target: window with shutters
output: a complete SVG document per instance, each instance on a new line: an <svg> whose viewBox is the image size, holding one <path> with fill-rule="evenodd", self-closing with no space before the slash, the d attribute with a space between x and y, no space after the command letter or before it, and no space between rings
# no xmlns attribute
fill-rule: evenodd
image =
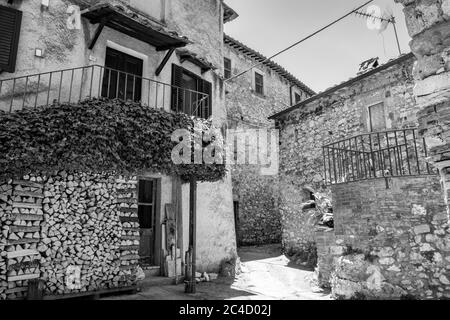
<svg viewBox="0 0 450 320"><path fill-rule="evenodd" d="M225 79L227 79L231 78L232 70L231 64L231 60L227 58L224 58L224 75Z"/></svg>
<svg viewBox="0 0 450 320"><path fill-rule="evenodd" d="M19 40L20 31L22 16L22 12L18 10L8 7L0 6L0 71L13 72L15 71L16 60Z"/></svg>
<svg viewBox="0 0 450 320"><path fill-rule="evenodd" d="M368 107L369 114L369 118L370 130L372 131L376 131L385 130L386 128L386 123L384 107L384 103L379 103Z"/></svg>
<svg viewBox="0 0 450 320"><path fill-rule="evenodd" d="M254 73L255 77L255 92L262 95L264 94L264 80L263 75L257 72Z"/></svg>
<svg viewBox="0 0 450 320"><path fill-rule="evenodd" d="M193 73L177 65L173 64L172 67L172 86L171 108L173 111L185 113L189 115L194 115L198 117L207 119L211 116L212 112L211 96L212 96L212 84Z"/></svg>

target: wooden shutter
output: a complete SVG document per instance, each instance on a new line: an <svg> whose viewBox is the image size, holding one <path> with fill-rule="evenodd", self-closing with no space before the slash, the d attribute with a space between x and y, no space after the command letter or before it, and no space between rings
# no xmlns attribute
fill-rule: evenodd
<svg viewBox="0 0 450 320"><path fill-rule="evenodd" d="M207 119L208 118L212 115L212 84L209 82L205 80L201 80L201 86L200 91L203 93L208 95L208 98L202 103L201 114L198 114L199 117Z"/></svg>
<svg viewBox="0 0 450 320"><path fill-rule="evenodd" d="M227 79L231 78L231 71L232 73L231 66L231 60L227 58L224 58L224 75L225 79Z"/></svg>
<svg viewBox="0 0 450 320"><path fill-rule="evenodd" d="M22 18L22 12L18 10L8 7L0 6L0 69L11 73L15 71L16 59L18 47L20 31L21 22Z"/></svg>
<svg viewBox="0 0 450 320"><path fill-rule="evenodd" d="M172 78L171 82L172 86L176 87L172 87L171 102L171 110L179 112L183 109L183 91L178 88L182 88L182 83L183 69L177 65L173 64L172 65Z"/></svg>

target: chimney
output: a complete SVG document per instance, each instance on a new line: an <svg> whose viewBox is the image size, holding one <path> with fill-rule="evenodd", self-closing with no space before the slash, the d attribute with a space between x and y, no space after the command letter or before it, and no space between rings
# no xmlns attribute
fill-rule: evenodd
<svg viewBox="0 0 450 320"><path fill-rule="evenodd" d="M377 58L372 58L361 63L357 74L360 75L378 67L379 65L379 61L378 63L379 57L375 57Z"/></svg>

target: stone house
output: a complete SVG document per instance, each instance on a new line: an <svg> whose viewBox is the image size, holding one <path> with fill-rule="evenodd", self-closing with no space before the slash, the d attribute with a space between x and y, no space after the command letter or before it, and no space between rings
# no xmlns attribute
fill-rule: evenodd
<svg viewBox="0 0 450 320"><path fill-rule="evenodd" d="M225 101L228 114L228 128L239 132L247 130L268 130L275 129L274 120L268 120L269 116L290 106L311 97L314 92L285 69L271 60L268 60L249 72L226 82L226 96ZM251 164L236 164L231 167L232 177L234 206L238 238L238 242L242 245L250 245L272 243L279 243L281 239L281 221L278 209L278 173L276 169L270 174L261 174L261 165ZM224 39L224 74L226 79L245 71L258 63L266 60L265 56L225 34ZM279 164L275 163L272 167L277 168Z"/></svg>
<svg viewBox="0 0 450 320"><path fill-rule="evenodd" d="M450 232L447 226L446 208L437 171L427 163L429 146L419 134L417 112L421 109L414 96L415 78L413 70L416 59L411 52L381 65L372 64L372 68L361 70L356 77L333 87L271 117L276 120L280 131L280 208L283 224L283 244L286 248L301 252L317 250L318 259L316 272L321 286L331 287L333 295L338 298L400 298L404 297L427 298L449 297L450 289L448 280ZM331 199L335 228L318 227L318 221L324 209L317 200L314 207L304 205L312 196Z"/></svg>
<svg viewBox="0 0 450 320"><path fill-rule="evenodd" d="M204 118L210 117L219 126L226 121L225 94L222 71L223 57L223 24L236 16L235 12L220 0L119 0L115 1L63 0L47 1L0 0L1 37L2 49L0 56L0 109L7 112L59 102L76 102L85 98L106 97L140 101L149 107L172 111L182 112ZM128 248L125 262L121 266L121 275L131 275L137 262L149 269L149 274L159 275L163 269L177 267L177 273L183 273L184 255L189 243L189 185L180 183L179 179L154 172L142 172L135 176L127 177L98 176L82 173L51 177L26 176L20 182L5 182L1 189L5 196L0 212L0 216L7 213L9 203L23 190L35 195L26 198L35 204L30 208L45 217L42 225L47 225L60 202L46 204L46 195L55 189L54 182L79 186L83 180L94 181L82 184L86 195L97 184L108 186L107 196L127 214L124 240ZM197 271L218 272L221 262L236 258L236 246L232 200L231 175L222 181L214 183L199 183L197 191ZM3 254L0 266L7 266L9 258L24 257L29 260L47 251L47 259L41 260L40 267L33 269L33 274L7 276L5 269L0 268L0 298L14 298L23 296L27 279L39 278L47 280L47 294L68 293L59 269L57 274L50 270L69 264L54 261L60 248L40 245L38 232L49 232L28 216L23 216L24 230L30 228L37 237L27 241L27 231L14 234L14 246L8 239L13 231L2 232L1 251L8 252L8 258ZM163 223L176 218L177 232L175 250L166 244L169 232ZM90 284L82 268L83 291L98 290L104 285ZM171 251L177 261L167 268L166 259ZM96 243L89 251L99 250ZM174 204L174 211L168 210L170 204Z"/></svg>

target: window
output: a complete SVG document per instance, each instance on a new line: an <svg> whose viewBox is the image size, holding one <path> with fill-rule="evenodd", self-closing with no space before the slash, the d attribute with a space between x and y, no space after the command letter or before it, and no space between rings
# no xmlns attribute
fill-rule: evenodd
<svg viewBox="0 0 450 320"><path fill-rule="evenodd" d="M294 93L294 97L295 103L296 104L300 102L301 102L301 95L298 93Z"/></svg>
<svg viewBox="0 0 450 320"><path fill-rule="evenodd" d="M20 31L22 16L22 12L9 7L0 6L0 71L15 72L16 61Z"/></svg>
<svg viewBox="0 0 450 320"><path fill-rule="evenodd" d="M262 95L264 94L264 80L263 75L257 72L255 72L255 92Z"/></svg>
<svg viewBox="0 0 450 320"><path fill-rule="evenodd" d="M154 209L155 203L154 205L155 191L154 180L139 180L138 211L139 222L140 228L148 229L153 228L154 224Z"/></svg>
<svg viewBox="0 0 450 320"><path fill-rule="evenodd" d="M149 180L139 180L138 189L138 218L140 231L139 252L139 256L140 264L147 265L152 265L155 260L155 238L157 225L156 221L156 204L157 184L155 179L151 179Z"/></svg>
<svg viewBox="0 0 450 320"><path fill-rule="evenodd" d="M380 103L373 105L368 108L369 113L370 129L372 131L377 131L386 129L386 121L385 116L384 105L383 103Z"/></svg>
<svg viewBox="0 0 450 320"><path fill-rule="evenodd" d="M227 79L231 78L232 71L231 68L231 60L227 58L224 58L224 75L225 79Z"/></svg>
<svg viewBox="0 0 450 320"><path fill-rule="evenodd" d="M141 101L141 96L142 84L143 60L132 56L111 48L107 47L106 51L105 66L106 67L103 78L102 95L103 97L116 98L127 100Z"/></svg>
<svg viewBox="0 0 450 320"><path fill-rule="evenodd" d="M180 112L206 119L210 117L212 113L212 105L211 101L212 93L212 87L211 83L203 79L191 72L177 65L173 64L172 67L172 91L171 108L173 111Z"/></svg>

